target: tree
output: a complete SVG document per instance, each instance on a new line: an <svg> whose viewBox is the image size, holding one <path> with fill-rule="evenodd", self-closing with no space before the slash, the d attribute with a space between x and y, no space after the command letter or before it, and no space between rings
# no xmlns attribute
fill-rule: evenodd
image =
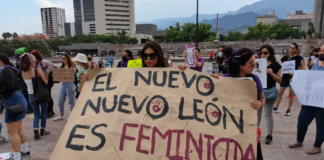
<svg viewBox="0 0 324 160"><path fill-rule="evenodd" d="M164 39L164 41L169 42L191 42L196 41L196 24L194 23L185 23L185 24L181 26L180 23L176 23L174 26L170 26L170 27L166 29L166 33ZM216 35L216 32L212 32L210 31L212 27L210 24L206 24L200 23L198 29L199 36L198 40L199 42L203 42L209 40L211 37L211 35Z"/></svg>
<svg viewBox="0 0 324 160"><path fill-rule="evenodd" d="M19 38L19 35L15 32L14 31L13 36L14 39Z"/></svg>

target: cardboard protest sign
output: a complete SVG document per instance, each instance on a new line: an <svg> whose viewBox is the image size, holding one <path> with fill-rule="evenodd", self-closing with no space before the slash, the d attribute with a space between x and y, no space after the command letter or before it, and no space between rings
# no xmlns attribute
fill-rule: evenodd
<svg viewBox="0 0 324 160"><path fill-rule="evenodd" d="M129 60L127 66L127 68L142 68L142 59L137 59L133 60Z"/></svg>
<svg viewBox="0 0 324 160"><path fill-rule="evenodd" d="M266 73L267 67L267 59L256 59L255 62L255 67L253 73L254 74L258 76L262 84L263 89L264 88L267 88L267 71Z"/></svg>
<svg viewBox="0 0 324 160"><path fill-rule="evenodd" d="M194 67L196 66L195 63L195 47L191 46L186 46L186 65L190 67Z"/></svg>
<svg viewBox="0 0 324 160"><path fill-rule="evenodd" d="M295 67L296 63L293 59L292 61L286 61L283 63L282 64L282 74L287 74L296 72L295 71Z"/></svg>
<svg viewBox="0 0 324 160"><path fill-rule="evenodd" d="M74 108L50 158L52 160L60 160L64 159L73 160L85 159L90 160L111 159L136 160L159 159L189 159L194 160L203 159L207 160L214 159L232 159L255 160L257 143L257 111L250 106L251 102L256 101L257 97L256 84L252 81L223 78L217 80L201 73L190 70L183 72L169 68L160 68L154 69L145 68L141 69L127 69L89 70L91 80L86 82L79 98Z"/></svg>
<svg viewBox="0 0 324 160"><path fill-rule="evenodd" d="M312 106L317 107L324 108L324 71L304 71L299 70L294 73L293 80L290 84L294 92L298 98L298 101L303 105Z"/></svg>
<svg viewBox="0 0 324 160"><path fill-rule="evenodd" d="M54 68L53 71L53 81L60 82L74 82L75 80L75 70L71 68Z"/></svg>

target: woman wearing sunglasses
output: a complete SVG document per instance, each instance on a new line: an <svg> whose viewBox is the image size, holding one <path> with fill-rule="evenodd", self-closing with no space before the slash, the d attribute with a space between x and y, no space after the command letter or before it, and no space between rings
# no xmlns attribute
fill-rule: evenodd
<svg viewBox="0 0 324 160"><path fill-rule="evenodd" d="M200 57L200 50L199 48L195 48L195 63L196 67L190 67L190 69L195 70L199 72L202 72L204 63L204 58ZM177 67L181 70L183 70L187 68L187 66L185 65L180 65ZM182 55L185 59L187 56L187 54L185 50Z"/></svg>
<svg viewBox="0 0 324 160"><path fill-rule="evenodd" d="M294 92L290 86L290 80L292 79L293 75L293 73L288 73L290 74L283 74L281 83L280 84L279 96L275 107L274 109L275 113L279 113L279 106L281 102L282 98L287 87L289 87L290 88L289 93L289 104L288 108L286 112L286 116L291 116L291 108L293 104L294 100ZM305 63L303 57L297 54L299 54L298 46L296 43L292 43L291 47L290 45L289 56L284 56L281 60L283 63L287 61L295 61L295 70L305 70Z"/></svg>
<svg viewBox="0 0 324 160"><path fill-rule="evenodd" d="M260 118L262 110L264 111L266 122L268 134L265 141L266 144L271 144L273 139L272 132L273 134L273 114L272 110L278 97L278 91L276 87L276 83L280 83L281 81L281 65L276 61L274 49L269 45L265 45L260 48L260 52L258 57L267 59L267 88L264 88L264 93L266 101L266 102L263 108L259 114Z"/></svg>
<svg viewBox="0 0 324 160"><path fill-rule="evenodd" d="M151 42L146 43L143 48L142 53L142 59L143 67L168 67L168 66L165 62L165 60L163 52L161 46L157 43L153 41L149 41Z"/></svg>
<svg viewBox="0 0 324 160"><path fill-rule="evenodd" d="M258 110L258 123L260 120L259 121L261 114L259 114L259 110L261 109L263 104L265 103L265 99L261 82L257 75L252 74L253 71L255 66L255 58L254 54L252 50L246 48L242 48L230 57L228 59L228 68L229 66L228 74L223 75L223 77L242 78L247 78L247 77L251 78L255 81L257 90L257 97L256 101L252 102L251 103L251 107L257 110ZM257 160L263 160L262 152L261 147L259 140L258 139L257 152ZM261 136L261 131L259 127L258 127L257 131L259 139ZM211 75L211 76L217 79L220 77L216 74Z"/></svg>

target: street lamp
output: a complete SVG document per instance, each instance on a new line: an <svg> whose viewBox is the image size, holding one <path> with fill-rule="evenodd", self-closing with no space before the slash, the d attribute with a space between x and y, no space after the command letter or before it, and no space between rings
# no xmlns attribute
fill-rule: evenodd
<svg viewBox="0 0 324 160"><path fill-rule="evenodd" d="M198 11L199 5L199 0L197 0L197 7L196 20L196 48L198 48L198 41L199 37L198 28L199 26L198 21L198 17L199 9Z"/></svg>

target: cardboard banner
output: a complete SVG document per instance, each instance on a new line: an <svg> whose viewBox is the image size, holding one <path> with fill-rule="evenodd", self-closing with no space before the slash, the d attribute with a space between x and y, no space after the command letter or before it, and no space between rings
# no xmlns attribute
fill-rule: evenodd
<svg viewBox="0 0 324 160"><path fill-rule="evenodd" d="M234 159L255 160L257 151L257 126L257 111L250 106L251 102L256 101L257 97L256 85L252 81L223 78L217 80L207 75L187 69L184 73L172 68L158 68L124 69L96 70L89 70L91 80L86 82L79 98L73 110L50 158L52 160L78 160L82 159L91 160L110 159L115 160L182 159L194 160L203 159L207 160L214 159Z"/></svg>
<svg viewBox="0 0 324 160"><path fill-rule="evenodd" d="M319 71L299 70L294 73L293 80L290 84L294 92L298 98L298 101L303 105L312 106L317 107L324 108L324 71Z"/></svg>
<svg viewBox="0 0 324 160"><path fill-rule="evenodd" d="M54 68L53 71L53 81L58 82L74 82L75 80L75 71L74 69L62 68Z"/></svg>
<svg viewBox="0 0 324 160"><path fill-rule="evenodd" d="M262 84L263 89L264 88L267 88L267 71L266 73L267 67L267 59L256 59L255 62L255 67L253 73L254 74L258 76Z"/></svg>
<svg viewBox="0 0 324 160"><path fill-rule="evenodd" d="M296 72L295 71L295 69L296 61L292 60L293 61L286 61L283 63L282 64L282 74L287 74Z"/></svg>
<svg viewBox="0 0 324 160"><path fill-rule="evenodd" d="M191 46L186 46L186 65L190 67L194 67L196 66L195 61L195 47Z"/></svg>

